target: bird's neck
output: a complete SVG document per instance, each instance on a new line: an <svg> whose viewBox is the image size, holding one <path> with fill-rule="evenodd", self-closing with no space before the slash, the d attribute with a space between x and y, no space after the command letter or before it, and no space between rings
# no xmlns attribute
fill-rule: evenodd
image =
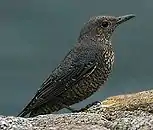
<svg viewBox="0 0 153 130"><path fill-rule="evenodd" d="M79 37L78 41L80 42L81 41L92 41L96 43L96 44L99 43L106 44L107 45L111 45L111 38L110 37L106 37L103 35L97 35L93 36L85 35L83 37Z"/></svg>

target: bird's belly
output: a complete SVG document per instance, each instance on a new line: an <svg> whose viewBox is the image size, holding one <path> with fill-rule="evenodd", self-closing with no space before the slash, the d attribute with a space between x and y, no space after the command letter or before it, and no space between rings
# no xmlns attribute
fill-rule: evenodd
<svg viewBox="0 0 153 130"><path fill-rule="evenodd" d="M71 88L70 88L61 95L60 96L62 100L63 104L68 105L68 106L79 102L89 97L101 87L99 86L102 86L107 79L109 74L110 73L106 73L109 71L104 70L101 68L96 68L95 72L86 77L80 81L74 86Z"/></svg>
<svg viewBox="0 0 153 130"><path fill-rule="evenodd" d="M50 102L47 106L50 110L49 109L50 113L56 111L60 110L61 109L66 107L64 106L69 106L84 100L85 99L89 97L101 87L107 79L109 75L110 71L108 68L101 67L97 67L94 72L89 75L90 76L85 77L81 80L75 85L68 89L60 95L57 97L56 101L50 101Z"/></svg>

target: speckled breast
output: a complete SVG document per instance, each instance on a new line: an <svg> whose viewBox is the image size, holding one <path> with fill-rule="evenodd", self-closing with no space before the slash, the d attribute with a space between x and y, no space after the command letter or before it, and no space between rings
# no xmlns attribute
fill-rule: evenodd
<svg viewBox="0 0 153 130"><path fill-rule="evenodd" d="M98 63L94 71L94 72L77 83L73 88L68 90L67 92L63 93L62 97L65 104L66 105L70 105L76 103L85 99L92 95L95 92L100 88L108 78L109 75L112 69L114 61L114 54L113 50L108 50L103 53L103 55L98 60L97 58L97 63Z"/></svg>

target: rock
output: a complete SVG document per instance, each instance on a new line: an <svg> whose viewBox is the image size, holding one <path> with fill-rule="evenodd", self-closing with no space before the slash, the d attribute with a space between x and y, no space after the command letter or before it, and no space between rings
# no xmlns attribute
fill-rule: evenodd
<svg viewBox="0 0 153 130"><path fill-rule="evenodd" d="M19 118L10 116L6 117L7 116L0 116L0 130L32 130L33 129L32 125L30 121L28 121L28 119L23 118Z"/></svg>
<svg viewBox="0 0 153 130"><path fill-rule="evenodd" d="M70 129L77 130L81 129L88 130L98 130L102 129L104 130L108 130L107 127L111 127L109 125L110 123L100 115L99 114L87 113L74 113L72 114L59 114L42 115L32 118L11 117L5 117L1 116L0 119L0 128L4 130L12 129L13 130L52 130L65 130Z"/></svg>
<svg viewBox="0 0 153 130"><path fill-rule="evenodd" d="M139 110L146 111L152 113L153 111L153 90L147 90L149 91L145 91L132 94L121 95L110 97L103 101L99 102L98 103L91 106L87 106L87 108L84 108L84 111L92 112L93 110L94 114L96 110L96 113L99 113L103 111L107 112L111 111L109 112L116 111L130 111Z"/></svg>
<svg viewBox="0 0 153 130"><path fill-rule="evenodd" d="M122 95L111 97L103 101L97 102L87 106L87 107L83 108L81 112L74 113L60 114L56 114L42 115L32 118L26 118L7 116L0 116L0 130L153 130L153 113L152 115L153 109L153 90L148 90L150 91L145 91L137 93L132 94Z"/></svg>

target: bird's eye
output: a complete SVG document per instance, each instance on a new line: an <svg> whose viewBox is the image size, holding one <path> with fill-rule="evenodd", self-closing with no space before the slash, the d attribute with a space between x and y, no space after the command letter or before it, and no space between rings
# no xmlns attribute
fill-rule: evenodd
<svg viewBox="0 0 153 130"><path fill-rule="evenodd" d="M107 26L108 28L109 24L107 21L103 21L102 23L102 27L106 28Z"/></svg>

